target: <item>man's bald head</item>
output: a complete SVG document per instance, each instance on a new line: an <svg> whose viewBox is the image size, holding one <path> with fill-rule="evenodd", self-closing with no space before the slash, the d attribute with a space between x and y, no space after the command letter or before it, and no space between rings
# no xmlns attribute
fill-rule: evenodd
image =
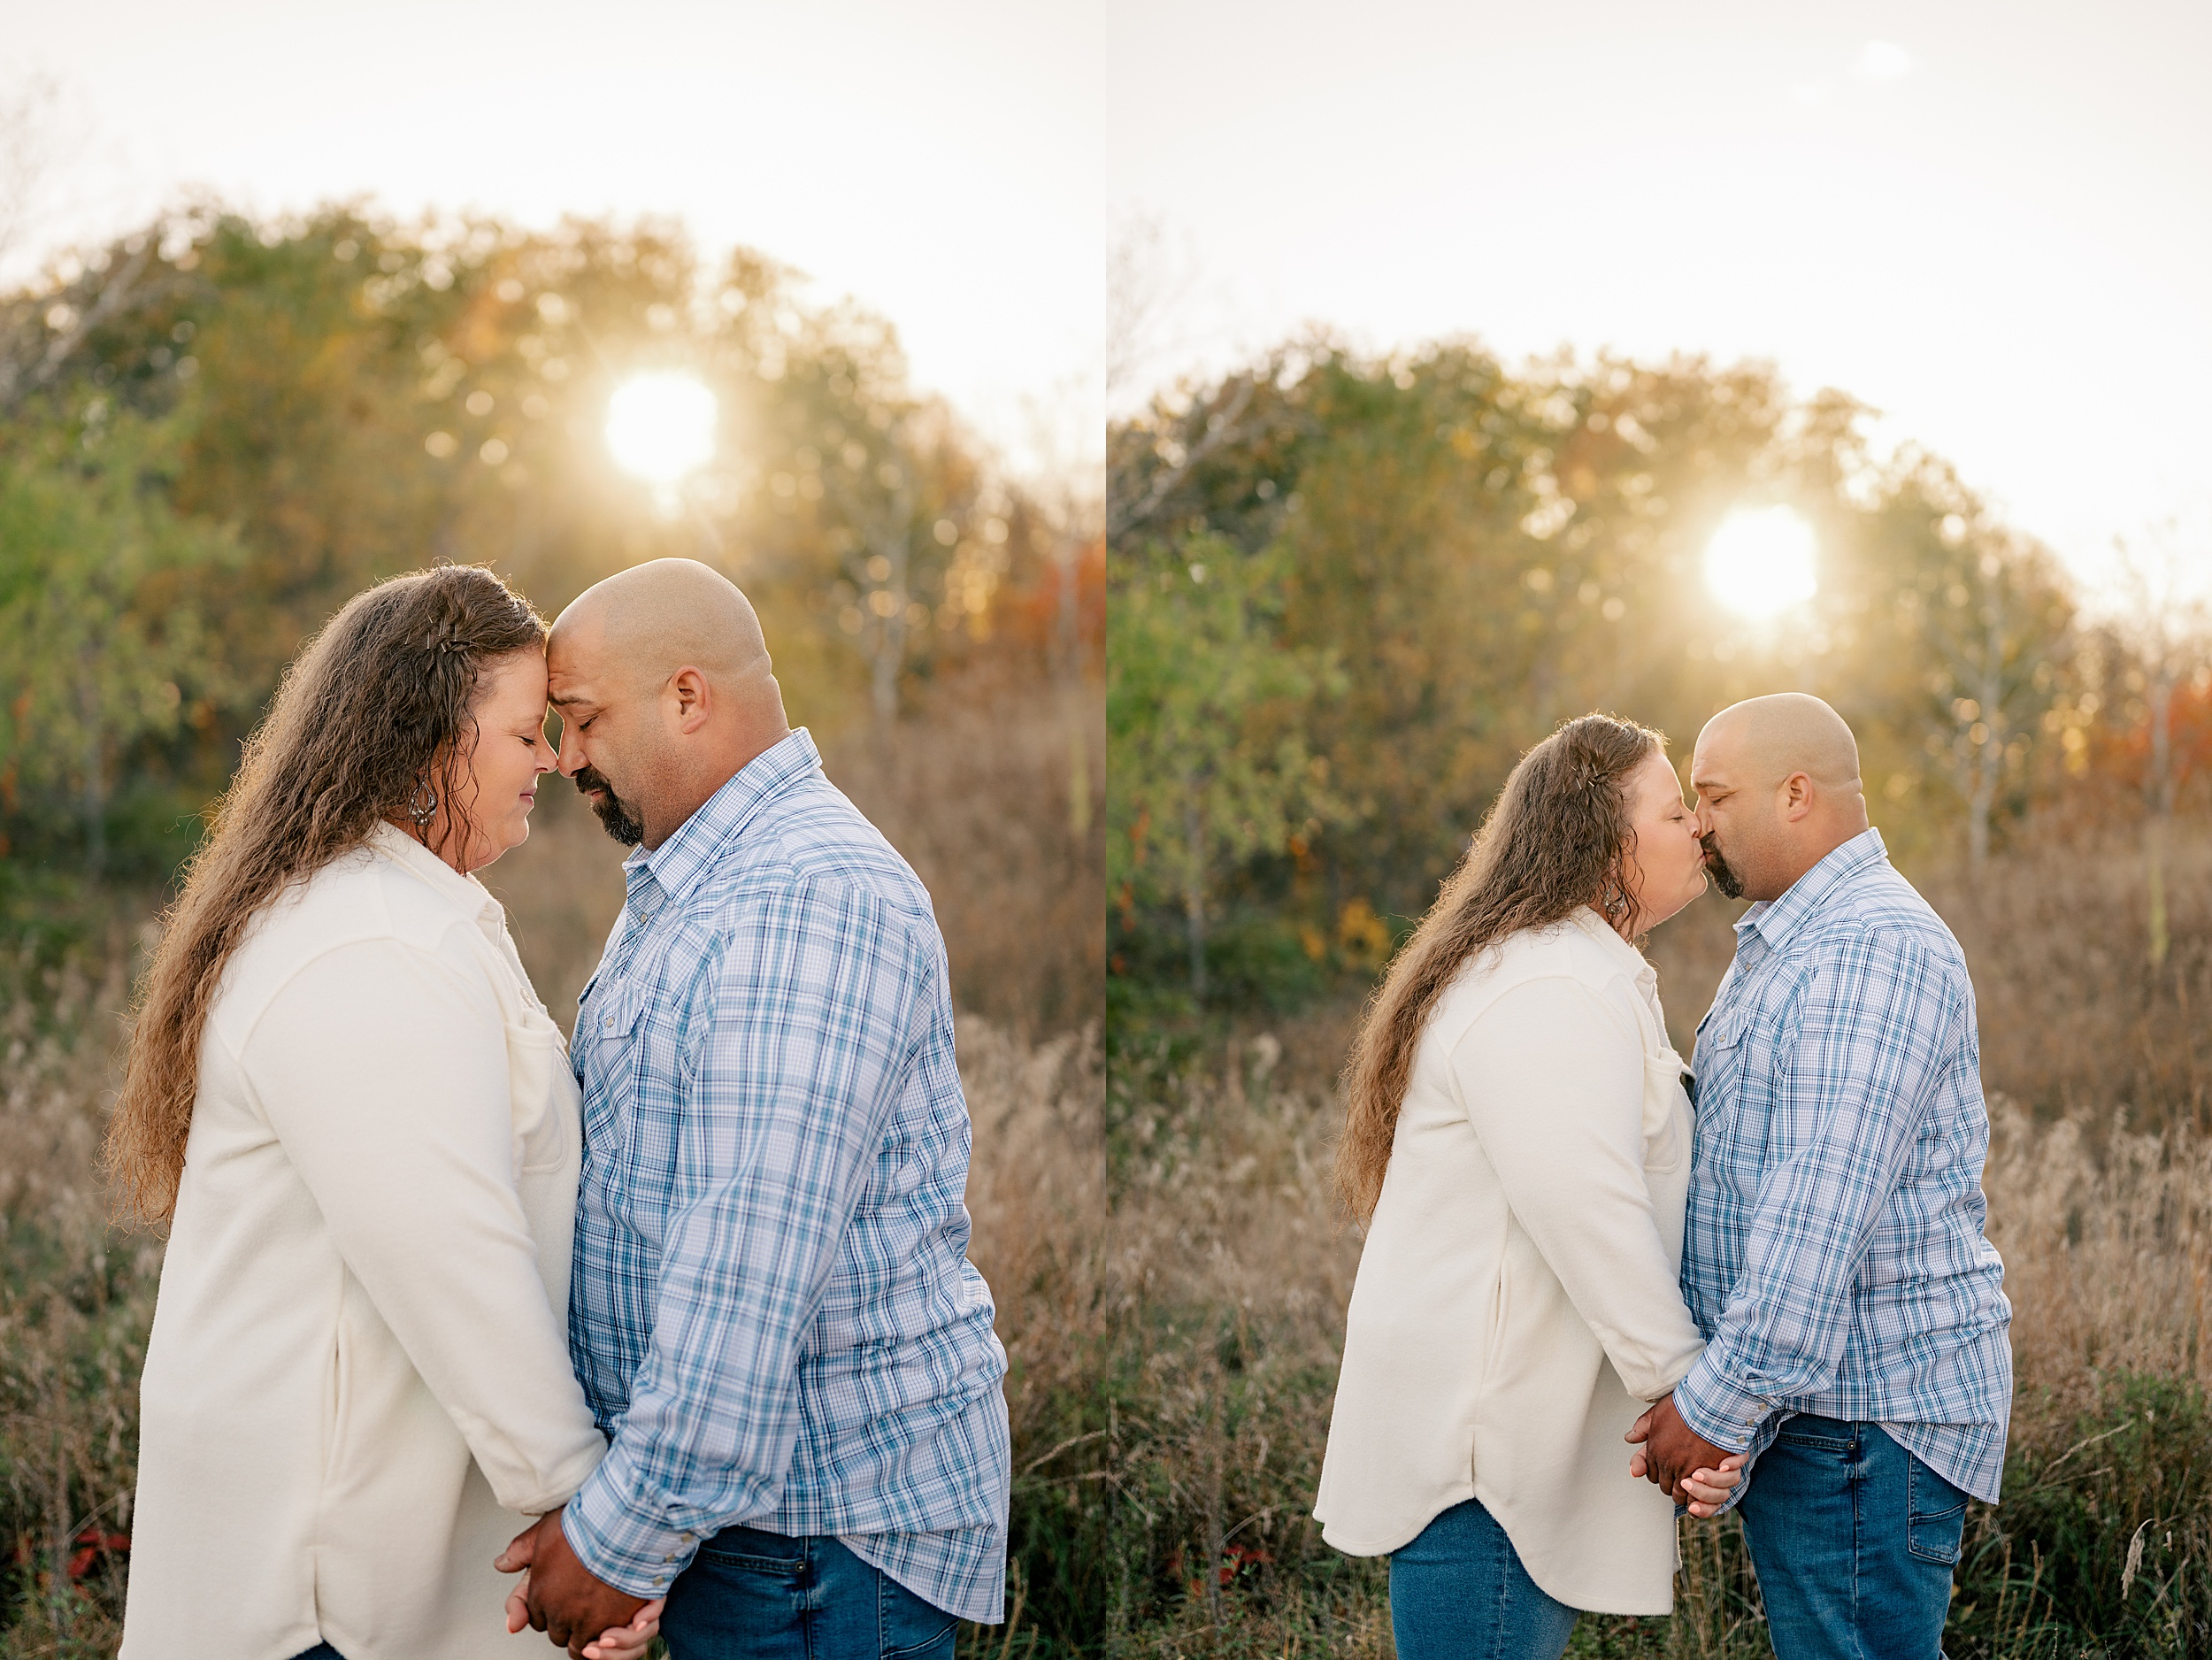
<svg viewBox="0 0 2212 1660"><path fill-rule="evenodd" d="M641 682L657 685L684 665L694 665L718 683L732 686L771 675L770 656L757 615L740 588L704 563L681 558L661 558L624 570L592 586L563 611L552 631L556 643L568 637L595 657Z"/></svg>
<svg viewBox="0 0 2212 1660"><path fill-rule="evenodd" d="M1707 723L1699 741L1701 748L1709 741L1726 746L1739 763L1763 785L1777 785L1793 772L1804 772L1824 790L1855 791L1860 788L1859 756L1854 736L1843 719L1825 701L1809 694L1788 692L1755 697L1724 708Z"/></svg>
<svg viewBox="0 0 2212 1660"><path fill-rule="evenodd" d="M1821 858L1868 827L1856 744L1847 725L1826 702L1804 693L1780 693L1739 702L1714 716L1701 733L1694 753L1692 776L1710 872L1724 894L1768 900L1778 898Z"/></svg>
<svg viewBox="0 0 2212 1660"><path fill-rule="evenodd" d="M623 571L591 587L561 613L548 648L549 695L562 717L561 765L617 839L657 848L734 774L790 733L758 616L740 589L712 568L690 559L659 559Z"/></svg>

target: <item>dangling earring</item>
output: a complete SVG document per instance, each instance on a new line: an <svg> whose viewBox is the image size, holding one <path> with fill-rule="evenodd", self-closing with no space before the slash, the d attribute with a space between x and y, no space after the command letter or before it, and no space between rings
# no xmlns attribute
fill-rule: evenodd
<svg viewBox="0 0 2212 1660"><path fill-rule="evenodd" d="M1629 903L1617 879L1609 879L1602 902L1603 907L1609 918L1617 922L1629 910Z"/></svg>
<svg viewBox="0 0 2212 1660"><path fill-rule="evenodd" d="M419 782L409 806L409 816L418 829L426 829L435 814L439 804L438 794L426 779Z"/></svg>

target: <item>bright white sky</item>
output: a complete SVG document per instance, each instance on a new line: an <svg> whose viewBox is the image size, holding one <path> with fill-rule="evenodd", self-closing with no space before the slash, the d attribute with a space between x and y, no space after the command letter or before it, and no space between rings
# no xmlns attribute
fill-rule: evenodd
<svg viewBox="0 0 2212 1660"><path fill-rule="evenodd" d="M2212 9L2200 0L1776 5L1770 0L1590 0L1573 7L1419 0L1216 4L1118 0L1108 45L1117 130L1108 174L1115 211L1156 218L1201 272L1200 334L1153 365L1156 384L1320 321L1371 349L1472 333L1511 359L1560 345L1773 359L1799 392L1832 384L1885 411L1881 439L1917 438L2093 580L2112 538L2178 514L2212 566Z"/></svg>
<svg viewBox="0 0 2212 1660"><path fill-rule="evenodd" d="M1033 409L1058 429L1053 447L1099 446L1104 219L1103 12L1098 0L628 0L619 6L553 0L0 0L0 96L42 72L59 81L85 141L68 164L69 207L49 223L50 242L111 229L201 185L249 208L279 211L365 193L391 211L482 209L549 226L565 211L677 214L711 250L746 242L889 317L900 329L917 382L943 394L1020 465L1037 463Z"/></svg>

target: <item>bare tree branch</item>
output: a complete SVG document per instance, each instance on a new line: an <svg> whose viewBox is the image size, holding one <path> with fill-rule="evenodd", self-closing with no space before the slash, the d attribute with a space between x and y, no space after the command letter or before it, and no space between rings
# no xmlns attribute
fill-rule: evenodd
<svg viewBox="0 0 2212 1660"><path fill-rule="evenodd" d="M1137 479L1133 468L1110 469L1106 530L1110 542L1147 524L1207 457L1233 439L1243 435L1242 422L1256 395L1259 380L1256 372L1233 377L1217 390L1213 407L1195 410L1179 425L1186 433L1196 428L1190 441L1164 436L1151 450L1164 464Z"/></svg>
<svg viewBox="0 0 2212 1660"><path fill-rule="evenodd" d="M159 233L150 229L125 242L123 257L97 271L88 267L77 281L53 293L21 295L0 323L0 413L12 412L24 399L51 383L69 360L97 329L168 293L172 284L143 281L154 258Z"/></svg>

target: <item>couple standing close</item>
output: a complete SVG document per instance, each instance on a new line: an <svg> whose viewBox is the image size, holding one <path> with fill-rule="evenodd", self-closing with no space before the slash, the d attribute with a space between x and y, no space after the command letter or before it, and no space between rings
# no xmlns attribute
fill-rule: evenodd
<svg viewBox="0 0 2212 1660"><path fill-rule="evenodd" d="M147 1359L124 1660L467 1660L507 1654L525 1622L593 1660L635 1660L657 1631L674 1656L950 1660L956 1619L1002 1618L1010 1453L992 1298L966 1257L970 1127L955 1061L945 953L926 894L910 870L823 774L809 734L789 728L757 619L739 590L703 565L663 559L588 589L549 631L525 601L481 568L446 567L386 581L348 603L294 663L191 869L153 964L108 1148L127 1204L172 1226ZM565 1046L476 872L524 841L537 784L557 765L626 844L627 900ZM563 722L557 757L543 737L549 695Z"/></svg>
<svg viewBox="0 0 2212 1660"><path fill-rule="evenodd" d="M1659 734L1599 714L1571 720L1522 758L1464 859L1392 966L1354 1046L1339 1185L1367 1229L1317 1507L1326 1540L1351 1555L1389 1555L1391 1611L1399 1660L1557 1660L1581 1610L1646 1615L1671 1610L1678 1503L1703 1517L1738 1503L1778 1660L1938 1660L1968 1497L1997 1501L2010 1403L2009 1316L1979 1184L1988 1145L1971 985L1957 941L1888 861L1863 797L1855 739L1820 699L1782 693L1723 710L1697 740L1689 810ZM1641 936L1703 893L1707 868L1725 894L1756 901L1736 925L1737 954L1698 1032L1694 1083L1671 1046Z"/></svg>

